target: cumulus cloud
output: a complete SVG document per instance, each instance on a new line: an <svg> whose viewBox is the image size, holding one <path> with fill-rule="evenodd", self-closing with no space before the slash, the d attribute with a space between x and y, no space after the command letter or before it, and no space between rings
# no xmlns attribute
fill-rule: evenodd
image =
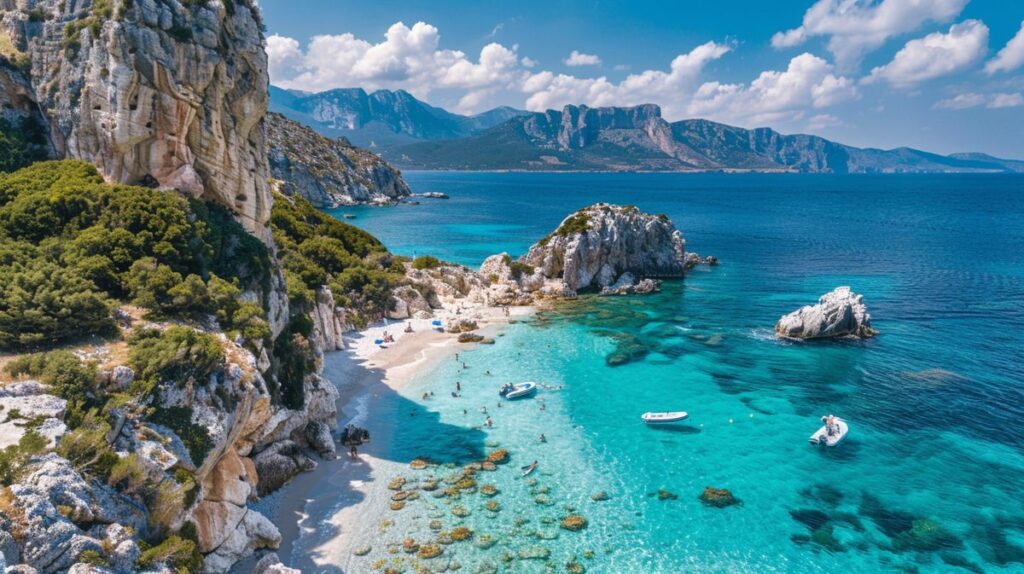
<svg viewBox="0 0 1024 574"><path fill-rule="evenodd" d="M688 107L688 112L692 115L705 117L747 125L794 121L802 118L806 110L823 108L854 99L859 96L855 82L848 78L834 74L832 65L821 58L807 52L793 58L785 71L764 71L748 85L707 82L699 87ZM818 114L817 123L825 121L826 117Z"/></svg>
<svg viewBox="0 0 1024 574"><path fill-rule="evenodd" d="M969 0L883 0L879 2L872 0L819 0L805 12L801 26L784 32L777 32L772 39L772 45L777 48L784 48L798 45L815 36L828 37L828 48L834 55L840 67L847 68L857 64L864 55L880 47L890 38L916 30L928 22L947 22L959 15Z"/></svg>
<svg viewBox="0 0 1024 574"><path fill-rule="evenodd" d="M683 113L688 89L699 82L699 75L707 64L720 58L731 50L730 45L708 42L672 59L669 70L649 70L629 75L619 83L613 83L603 76L596 78L582 78L565 74L554 74L548 71L540 72L529 77L523 84L523 91L530 94L525 105L528 110L537 111L561 107L567 104L585 104L593 106L636 105L647 103L659 103L670 117Z"/></svg>
<svg viewBox="0 0 1024 574"><path fill-rule="evenodd" d="M565 65L573 67L586 66L593 66L600 65L602 61L599 56L592 54L588 54L573 50L569 56L569 57L564 60Z"/></svg>
<svg viewBox="0 0 1024 574"><path fill-rule="evenodd" d="M883 79L898 87L907 87L928 80L948 75L966 68L978 61L987 53L989 29L979 20L968 20L961 23L952 25L947 33L936 32L921 38L909 41L894 57L890 63L873 69L869 77L864 80L868 83Z"/></svg>
<svg viewBox="0 0 1024 574"><path fill-rule="evenodd" d="M994 58L987 63L985 69L989 74L993 74L997 72L1010 72L1024 66L1024 21L1022 21L1020 30L1017 33Z"/></svg>
<svg viewBox="0 0 1024 574"><path fill-rule="evenodd" d="M960 94L952 98L941 100L934 105L935 109L958 110L973 108L983 106L992 109L1010 108L1024 106L1024 94L1018 93L1000 93L984 94L968 92L969 93Z"/></svg>
<svg viewBox="0 0 1024 574"><path fill-rule="evenodd" d="M515 46L509 48L495 42L484 46L475 62L464 53L456 50L439 49L440 35L437 28L421 21L411 27L399 22L389 28L383 41L375 44L357 38L351 34L313 36L304 51L296 40L278 35L268 37L267 46L271 79L282 87L316 91L340 87L406 89L421 98L438 88L459 88L469 90L490 90L503 85L515 85L523 75ZM466 101L482 100L477 96Z"/></svg>

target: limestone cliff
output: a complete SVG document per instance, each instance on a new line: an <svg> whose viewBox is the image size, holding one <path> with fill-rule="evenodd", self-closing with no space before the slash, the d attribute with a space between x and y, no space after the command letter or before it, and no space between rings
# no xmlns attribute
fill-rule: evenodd
<svg viewBox="0 0 1024 574"><path fill-rule="evenodd" d="M226 205L250 232L266 240L271 200L263 123L268 97L267 59L259 16L250 1L210 2L181 2L175 0L0 0L4 12L0 28L16 49L28 55L32 97L48 120L56 155L94 162L109 182L141 183L176 189Z"/></svg>
<svg viewBox="0 0 1024 574"><path fill-rule="evenodd" d="M300 195L318 207L323 208L366 203L380 205L394 204L411 194L410 190L399 172L373 153L353 146L343 139L332 139L319 134L310 128L272 112L267 119L270 167L273 177L284 182L280 190L290 195Z"/></svg>

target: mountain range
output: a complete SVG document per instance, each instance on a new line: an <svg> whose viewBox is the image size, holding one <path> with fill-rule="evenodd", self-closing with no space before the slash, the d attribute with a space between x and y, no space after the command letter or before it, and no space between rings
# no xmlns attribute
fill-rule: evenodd
<svg viewBox="0 0 1024 574"><path fill-rule="evenodd" d="M427 104L404 91L341 89L314 94L302 94L271 87L271 109L333 137L344 136L356 144L369 147L397 167L411 169L557 171L735 171L843 173L1024 172L1024 161L1006 160L979 153L960 153L947 156L904 147L888 150L853 147L808 134L785 135L769 128L745 129L702 119L667 122L656 105L597 108L568 105L559 111L527 112L503 106L474 116L461 116Z"/></svg>

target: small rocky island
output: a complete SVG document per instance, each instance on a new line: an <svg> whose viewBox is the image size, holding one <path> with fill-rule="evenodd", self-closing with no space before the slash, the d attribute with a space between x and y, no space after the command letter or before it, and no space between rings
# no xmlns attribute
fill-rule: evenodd
<svg viewBox="0 0 1024 574"><path fill-rule="evenodd" d="M506 291L504 298L516 303L535 297L574 297L580 292L595 292L606 294L650 293L660 289L660 278L681 278L686 270L699 263L718 264L714 257L703 259L693 253L686 253L686 241L667 216L643 213L636 207L598 203L578 211L565 218L556 230L532 246L524 256L515 261L506 253L490 257L481 265L480 273L492 283L493 289Z"/></svg>
<svg viewBox="0 0 1024 574"><path fill-rule="evenodd" d="M817 304L805 306L780 318L775 327L778 336L790 339L813 339L847 337L866 338L879 334L871 325L871 317L861 295L852 292L850 287L843 286L821 296Z"/></svg>

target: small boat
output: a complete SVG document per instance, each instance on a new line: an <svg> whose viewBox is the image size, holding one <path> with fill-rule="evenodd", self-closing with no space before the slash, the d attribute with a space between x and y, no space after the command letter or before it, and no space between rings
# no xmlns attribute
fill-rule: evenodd
<svg viewBox="0 0 1024 574"><path fill-rule="evenodd" d="M356 219L357 216L353 214L344 214L343 217L345 219L350 219L348 220L355 219Z"/></svg>
<svg viewBox="0 0 1024 574"><path fill-rule="evenodd" d="M526 476L533 472L538 466L538 462L536 461L529 465L521 467L522 476Z"/></svg>
<svg viewBox="0 0 1024 574"><path fill-rule="evenodd" d="M641 418L644 423L651 424L661 424L678 422L688 418L688 413L683 411L679 411L677 412L647 412L642 415Z"/></svg>
<svg viewBox="0 0 1024 574"><path fill-rule="evenodd" d="M499 395L505 399L512 400L526 397L535 393L538 386L536 382L525 382L512 385L507 383L499 389Z"/></svg>
<svg viewBox="0 0 1024 574"><path fill-rule="evenodd" d="M841 442L846 436L849 430L847 422L844 419L831 415L820 417L824 425L810 437L810 442L816 445L835 446Z"/></svg>

